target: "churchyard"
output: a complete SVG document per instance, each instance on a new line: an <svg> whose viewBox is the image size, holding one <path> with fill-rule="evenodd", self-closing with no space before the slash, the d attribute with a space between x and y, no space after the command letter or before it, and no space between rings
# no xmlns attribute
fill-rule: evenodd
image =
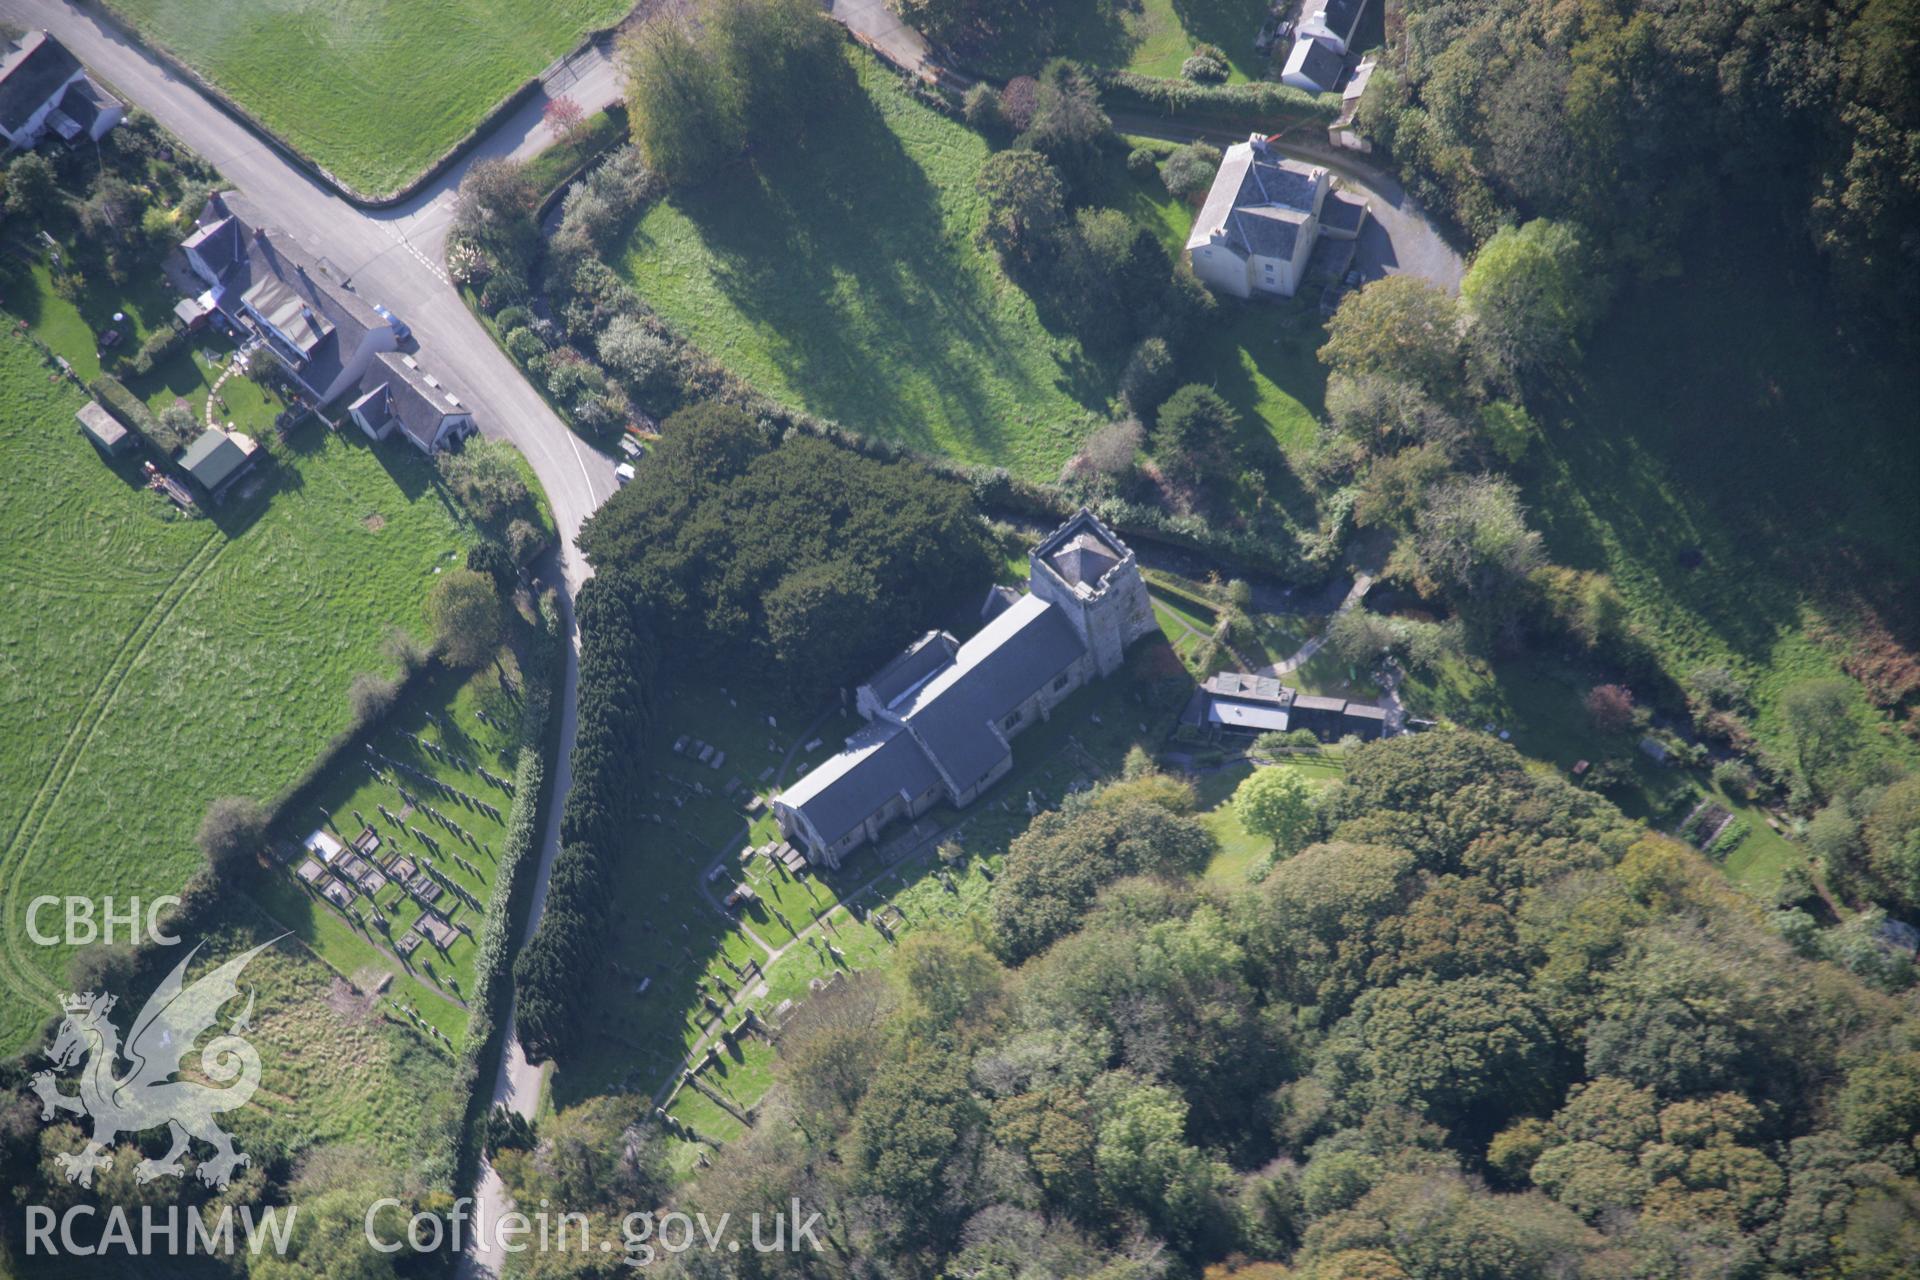
<svg viewBox="0 0 1920 1280"><path fill-rule="evenodd" d="M422 674L381 725L343 753L302 804L289 810L276 829L273 843L276 871L258 890L262 907L364 991L384 986L388 1006L445 1045L459 1048L474 982L474 960L511 810L522 680L512 647L502 648L499 663L469 674L436 667Z"/></svg>
<svg viewBox="0 0 1920 1280"><path fill-rule="evenodd" d="M790 783L837 749L859 719L836 705L766 721L778 694L684 678L667 687L648 749L650 817L623 853L608 981L596 997L592 1041L551 1085L557 1104L613 1089L671 1099L669 1114L705 1138L736 1133L742 1121L728 1112L756 1103L770 1081L770 1048L756 1036L721 1036L748 1015L773 1023L834 975L876 966L903 934L919 927L957 925L983 907L1001 856L1035 811L1118 771L1127 750L1138 742L1153 751L1167 736L1192 684L1170 647L1157 639L1137 645L1122 673L1078 691L1052 715L1015 739L1013 772L964 812L941 806L913 825L898 824L835 871L794 873L759 851L781 839L764 802L770 788ZM673 1088L684 1065L703 1065L698 1084ZM728 908L723 901L742 885L753 900Z"/></svg>

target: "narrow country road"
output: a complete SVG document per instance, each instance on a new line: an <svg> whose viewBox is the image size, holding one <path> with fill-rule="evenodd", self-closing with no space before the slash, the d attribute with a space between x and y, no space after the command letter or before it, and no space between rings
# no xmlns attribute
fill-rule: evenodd
<svg viewBox="0 0 1920 1280"><path fill-rule="evenodd" d="M341 270L364 300L386 305L410 325L419 343L418 360L472 406L482 433L510 441L529 459L550 501L560 537L557 578L568 632L572 634L571 597L590 572L572 544L584 520L615 488L613 461L579 442L498 348L447 281L441 267L455 190L469 165L482 158L531 155L550 143L540 117L547 97L538 95L494 128L460 163L395 209L366 212L342 199L98 16L63 0L0 0L0 19L50 31L117 92L149 113L247 195L274 225L298 238ZM570 756L575 736L577 638L569 646L561 697L559 755L549 768L552 794L527 926L530 932L544 904L551 863L558 847L559 803L570 788ZM595 48L559 68L548 82L548 93L572 96L589 114L620 98L618 70L602 50ZM541 1073L526 1061L510 1023L492 1097L531 1118L537 1101ZM475 1191L483 1221L496 1224L508 1206L499 1179L487 1166ZM467 1257L465 1270L498 1273L502 1254L497 1250Z"/></svg>

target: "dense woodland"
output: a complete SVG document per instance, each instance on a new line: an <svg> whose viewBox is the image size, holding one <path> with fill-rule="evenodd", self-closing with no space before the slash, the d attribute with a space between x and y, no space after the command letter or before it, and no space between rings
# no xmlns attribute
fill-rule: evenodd
<svg viewBox="0 0 1920 1280"><path fill-rule="evenodd" d="M1477 242L1514 215L1575 218L1593 230L1617 269L1657 277L1675 274L1679 254L1733 202L1815 245L1847 287L1911 326L1920 267L1920 9L1910 0L1764 0L1540 4L1517 0L1409 0L1388 61L1396 80L1369 98L1364 119L1431 208L1446 212Z"/></svg>
<svg viewBox="0 0 1920 1280"><path fill-rule="evenodd" d="M1512 749L1474 734L1410 737L1362 749L1317 815L1317 839L1243 887L1198 882L1210 840L1183 785L1137 771L1036 824L1011 850L993 925L978 937L918 936L903 944L891 977L864 976L813 1002L781 1042L780 1086L763 1119L681 1198L708 1213L771 1211L796 1192L827 1215L824 1256L686 1257L682 1274L1017 1277L1226 1275L1387 1280L1394 1277L1887 1276L1904 1273L1920 1244L1920 1027L1905 1008L1833 967L1801 958L1695 853L1626 821L1604 800L1526 768Z"/></svg>
<svg viewBox="0 0 1920 1280"><path fill-rule="evenodd" d="M985 533L966 488L909 462L879 462L823 440L794 434L781 439L740 410L712 402L675 414L633 480L590 518L579 542L597 571L614 567L644 602L653 625L671 649L698 655L703 669L713 671L737 661L814 694L855 681L897 650L902 638L938 624L952 613L953 602L986 587L991 568Z"/></svg>

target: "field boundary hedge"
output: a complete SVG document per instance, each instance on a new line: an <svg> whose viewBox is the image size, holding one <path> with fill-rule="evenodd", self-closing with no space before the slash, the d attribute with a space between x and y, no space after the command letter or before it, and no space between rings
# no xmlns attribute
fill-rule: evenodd
<svg viewBox="0 0 1920 1280"><path fill-rule="evenodd" d="M500 856L479 939L466 1033L446 1110L429 1121L426 1175L435 1185L469 1189L475 1175L491 1097L486 1072L498 1052L511 1005L513 944L529 908L532 890L531 868L538 866L540 835L548 805L545 760L554 719L550 714L553 688L561 680L566 641L558 609L545 598L538 600L542 625L538 643L525 666L523 737L516 764L514 790Z"/></svg>
<svg viewBox="0 0 1920 1280"><path fill-rule="evenodd" d="M1254 122L1285 125L1302 124L1330 125L1340 112L1341 98L1332 94L1313 95L1292 87L1267 81L1227 85L1205 85L1177 79L1164 79L1116 69L1094 69L1090 72L1106 110L1150 112L1169 118L1182 117L1219 122Z"/></svg>

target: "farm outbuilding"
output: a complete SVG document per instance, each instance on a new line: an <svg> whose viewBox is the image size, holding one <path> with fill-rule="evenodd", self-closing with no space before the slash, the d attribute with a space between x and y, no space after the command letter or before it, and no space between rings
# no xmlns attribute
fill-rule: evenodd
<svg viewBox="0 0 1920 1280"><path fill-rule="evenodd" d="M83 431L93 443L105 453L111 456L126 454L137 446L137 440L134 434L116 419L98 402L90 400L75 413Z"/></svg>

